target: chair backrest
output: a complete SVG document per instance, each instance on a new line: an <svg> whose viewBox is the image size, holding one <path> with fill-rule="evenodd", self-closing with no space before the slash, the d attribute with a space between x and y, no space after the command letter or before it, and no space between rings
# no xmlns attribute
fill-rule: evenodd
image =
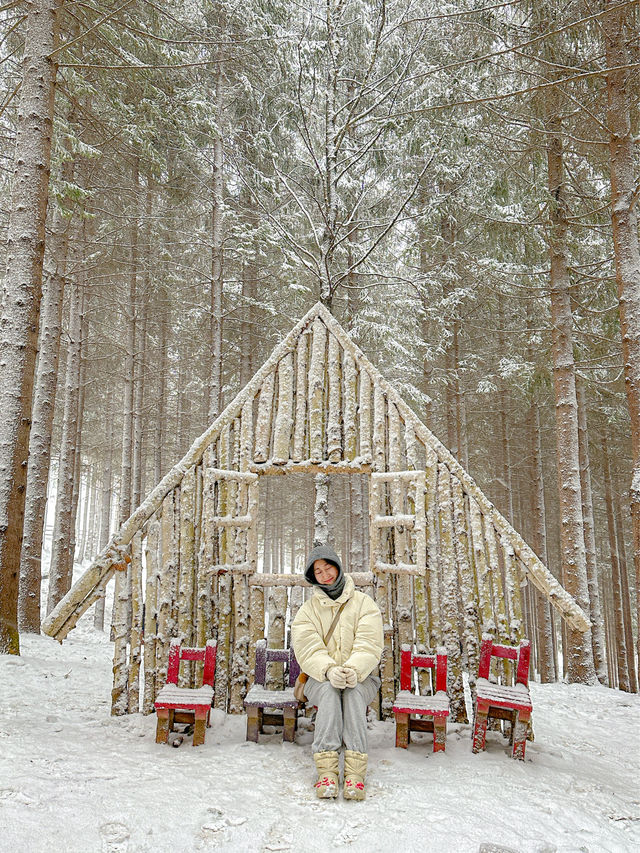
<svg viewBox="0 0 640 853"><path fill-rule="evenodd" d="M256 645L255 683L264 686L266 682L267 662L280 662L284 663L288 671L288 682L290 687L293 687L300 672L300 667L295 657L293 648L278 649L268 648L266 639L260 639Z"/></svg>
<svg viewBox="0 0 640 853"><path fill-rule="evenodd" d="M488 679L490 673L491 657L507 659L516 662L516 682L528 686L528 680L530 656L530 643L527 639L523 639L518 646L511 646L495 643L490 635L484 634L482 640L480 652L478 677Z"/></svg>
<svg viewBox="0 0 640 853"><path fill-rule="evenodd" d="M181 639L173 638L170 644L167 677L167 683L177 684L181 660L192 661L204 661L203 678L203 685L213 686L215 673L217 646L216 641L210 639L204 648L196 648L182 647Z"/></svg>
<svg viewBox="0 0 640 853"><path fill-rule="evenodd" d="M401 651L400 690L412 691L412 668L426 668L433 669L435 673L435 691L447 691L447 653L445 647L439 647L436 654L414 654L410 645L403 645Z"/></svg>

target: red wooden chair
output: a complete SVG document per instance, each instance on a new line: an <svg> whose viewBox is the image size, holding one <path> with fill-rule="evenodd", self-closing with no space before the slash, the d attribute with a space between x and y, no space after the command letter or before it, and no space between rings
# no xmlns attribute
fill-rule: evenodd
<svg viewBox="0 0 640 853"><path fill-rule="evenodd" d="M256 643L255 682L248 692L244 701L244 705L247 713L247 722L246 741L258 742L264 724L278 725L283 727L283 741L294 742L299 703L293 694L293 687L300 670L293 649L268 649L265 638ZM272 690L266 688L267 661L284 663L287 669L287 680L289 686L282 690Z"/></svg>
<svg viewBox="0 0 640 853"><path fill-rule="evenodd" d="M411 731L433 731L433 752L445 751L446 743L446 726L449 713L449 698L447 694L447 654L445 648L439 648L436 655L423 655L413 654L409 645L403 645L401 652L400 691L396 696L393 707L396 725L396 747L408 748ZM417 695L412 690L412 673L414 668L432 668L435 678L435 691L433 695ZM419 715L422 719L417 719L415 715Z"/></svg>
<svg viewBox="0 0 640 853"><path fill-rule="evenodd" d="M505 719L511 722L511 737L513 744L513 758L524 760L526 743L532 707L528 685L528 675L530 656L530 642L525 639L520 642L519 647L502 645L494 642L492 636L484 635L481 643L478 679L476 685L476 699L472 751L476 753L485 749L487 724L488 718ZM515 662L516 666L515 684L511 686L498 684L489 680L491 657L507 659Z"/></svg>
<svg viewBox="0 0 640 853"><path fill-rule="evenodd" d="M157 720L156 743L167 743L169 735L173 728L174 722L194 721L193 746L204 744L206 728L209 724L210 710L213 698L213 688L215 672L217 644L214 640L208 641L205 648L183 648L179 639L173 639L170 646L167 676L167 682L159 692L155 702ZM188 688L178 687L179 666L181 661L204 661L203 684L201 688Z"/></svg>

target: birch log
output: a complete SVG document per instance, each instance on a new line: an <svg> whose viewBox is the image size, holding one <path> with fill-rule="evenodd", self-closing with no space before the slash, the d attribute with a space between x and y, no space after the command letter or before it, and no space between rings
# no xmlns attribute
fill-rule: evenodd
<svg viewBox="0 0 640 853"><path fill-rule="evenodd" d="M269 595L269 613L268 648L281 649L285 647L285 624L287 608L287 588L278 586L271 589ZM284 670L282 662L270 662L267 668L267 688L280 690L284 688Z"/></svg>
<svg viewBox="0 0 640 853"><path fill-rule="evenodd" d="M341 386L341 367L340 348L336 337L330 334L328 348L328 405L327 428L327 457L331 463L339 462L342 457L342 426L343 420Z"/></svg>
<svg viewBox="0 0 640 853"><path fill-rule="evenodd" d="M127 713L129 705L128 701L127 628L127 617L129 601L128 595L127 572L126 568L116 574L114 598L114 618L113 627L114 641L112 702L111 715L123 715Z"/></svg>
<svg viewBox="0 0 640 853"><path fill-rule="evenodd" d="M218 576L217 601L217 658L214 703L215 707L227 712L230 690L230 680L232 633L232 575L227 572ZM222 476L218 482L218 501L217 514L219 518L225 516L231 509L228 482ZM229 430L226 426L221 432L219 444L219 464L222 473L230 465L230 437ZM227 565L230 561L228 528L220 528L218 539L218 564Z"/></svg>
<svg viewBox="0 0 640 853"><path fill-rule="evenodd" d="M359 403L358 407L359 417L359 454L362 461L372 463L371 434L372 419L371 406L371 380L369 375L365 370L360 370L359 379Z"/></svg>
<svg viewBox="0 0 640 853"><path fill-rule="evenodd" d="M283 465L289 461L289 454L293 421L293 360L292 353L287 353L278 365L278 384L277 409L275 423L272 459L274 464Z"/></svg>
<svg viewBox="0 0 640 853"><path fill-rule="evenodd" d="M357 413L357 374L354 360L350 353L343 352L344 398L343 412L344 428L344 459L350 462L355 459L357 452L357 425L356 421Z"/></svg>
<svg viewBox="0 0 640 853"><path fill-rule="evenodd" d="M473 690L478 669L478 611L479 607L476 595L476 586L473 580L471 567L469 563L469 546L467 530L468 529L462 485L457 478L452 477L452 486L454 533L456 560L458 569L458 579L461 593L463 612L462 611L463 629L462 636L467 655L468 668L470 685Z"/></svg>
<svg viewBox="0 0 640 853"><path fill-rule="evenodd" d="M153 712L155 699L160 685L157 684L157 659L156 654L158 609L157 611L159 580L159 553L160 525L157 519L153 518L149 525L145 545L145 557L147 576L145 602L144 633L144 668L145 680L143 710L144 715Z"/></svg>
<svg viewBox="0 0 640 853"><path fill-rule="evenodd" d="M194 632L194 602L196 579L195 513L196 472L194 467L185 473L180 490L180 513L179 560L180 564L178 605L178 634L186 645L193 646L197 642ZM179 685L184 687L193 686L193 665L185 663L179 679Z"/></svg>
<svg viewBox="0 0 640 853"><path fill-rule="evenodd" d="M275 380L275 375L272 371L265 378L261 388L258 403L258 409L255 436L255 442L254 461L257 463L265 462L269 457L269 450L270 444ZM224 467L224 462L220 461L221 467Z"/></svg>
<svg viewBox="0 0 640 853"><path fill-rule="evenodd" d="M300 337L296 349L296 379L293 447L291 456L292 462L301 462L305 457L307 426L306 420L307 416L307 374L309 333L305 331Z"/></svg>
<svg viewBox="0 0 640 853"><path fill-rule="evenodd" d="M130 571L131 589L131 621L130 644L128 676L128 713L138 713L140 709L140 681L141 653L143 626L142 556L142 535L140 531L132 538Z"/></svg>
<svg viewBox="0 0 640 853"><path fill-rule="evenodd" d="M324 373L326 342L326 327L319 319L313 322L310 369L308 377L309 433L309 457L312 462L320 462L323 458Z"/></svg>
<svg viewBox="0 0 640 853"><path fill-rule="evenodd" d="M442 617L440 589L441 576L440 555L438 535L438 500L437 493L438 471L437 464L433 463L427 470L426 495L427 557L427 596L429 640L432 651L442 644Z"/></svg>
<svg viewBox="0 0 640 853"><path fill-rule="evenodd" d="M441 463L438 472L438 495L443 587L443 597L442 604L444 619L443 641L447 649L448 661L448 690L451 702L451 719L455 722L468 722L464 697L459 639L457 598L458 584L454 538L451 483L451 476L447 467Z"/></svg>
<svg viewBox="0 0 640 853"><path fill-rule="evenodd" d="M413 643L413 610L411 577L407 575L399 575L395 580L397 597L395 610L397 638L395 646L395 672L399 674L399 656L402 645ZM388 408L389 422L389 466L392 471L399 471L403 466L402 455L401 422L396 406L391 403ZM399 478L390 482L391 510L393 516L403 515L407 508L405 504L409 481L402 482ZM394 528L394 557L396 563L409 563L409 535L405 526L399 525Z"/></svg>

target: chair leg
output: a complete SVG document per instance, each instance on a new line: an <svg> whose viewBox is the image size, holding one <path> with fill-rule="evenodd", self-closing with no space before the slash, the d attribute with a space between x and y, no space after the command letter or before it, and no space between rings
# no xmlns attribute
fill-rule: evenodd
<svg viewBox="0 0 640 853"><path fill-rule="evenodd" d="M297 708L283 708L283 741L290 742L294 742L297 720Z"/></svg>
<svg viewBox="0 0 640 853"><path fill-rule="evenodd" d="M395 713L396 735L396 748L402 748L407 749L409 744L410 737L409 724L409 714L407 713L393 712Z"/></svg>
<svg viewBox="0 0 640 853"><path fill-rule="evenodd" d="M485 749L487 724L488 718L488 708L476 706L472 746L472 752L477 753Z"/></svg>
<svg viewBox="0 0 640 853"><path fill-rule="evenodd" d="M156 713L157 715L156 743L167 743L169 732L169 713L168 709L157 709Z"/></svg>
<svg viewBox="0 0 640 853"><path fill-rule="evenodd" d="M530 713L526 712L520 712L516 717L514 726L513 749L512 755L514 759L525 760L525 750L529 725Z"/></svg>
<svg viewBox="0 0 640 853"><path fill-rule="evenodd" d="M208 712L196 711L195 716L195 722L193 738L193 746L203 745L205 741L206 721Z"/></svg>
<svg viewBox="0 0 640 853"><path fill-rule="evenodd" d="M257 743L259 739L259 729L260 731L258 708L253 707L249 707L247 711L247 721L246 740Z"/></svg>
<svg viewBox="0 0 640 853"><path fill-rule="evenodd" d="M446 748L446 718L440 717L433 717L433 752L445 752Z"/></svg>

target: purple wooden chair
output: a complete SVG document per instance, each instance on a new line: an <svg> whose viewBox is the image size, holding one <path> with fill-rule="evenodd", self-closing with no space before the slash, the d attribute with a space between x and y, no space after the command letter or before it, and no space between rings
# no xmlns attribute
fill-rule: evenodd
<svg viewBox="0 0 640 853"><path fill-rule="evenodd" d="M293 687L300 670L293 649L269 649L265 639L260 639L256 645L255 682L248 692L244 704L247 714L247 725L246 740L257 742L265 724L283 726L283 741L294 742L299 704L293 694ZM267 662L284 662L288 685L284 690L271 690L266 688Z"/></svg>

